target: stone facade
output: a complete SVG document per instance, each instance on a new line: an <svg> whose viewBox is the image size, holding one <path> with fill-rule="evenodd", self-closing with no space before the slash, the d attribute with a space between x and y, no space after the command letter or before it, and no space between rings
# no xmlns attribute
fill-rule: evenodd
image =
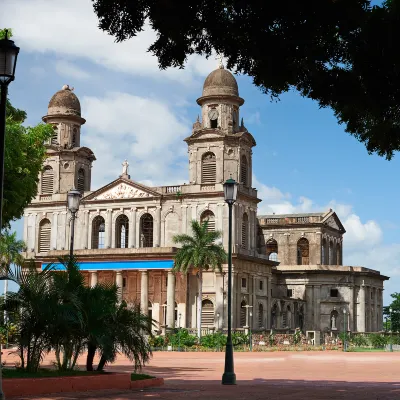
<svg viewBox="0 0 400 400"><path fill-rule="evenodd" d="M74 187L83 193L76 220L74 247L87 285L114 281L121 289L121 296L129 303L140 303L143 312L151 314L161 330L176 326L196 328L197 279L194 273L174 275L171 270L176 249L171 238L178 233L190 233L190 220L209 220L210 229L221 230L223 247L228 247L228 208L223 196L223 182L231 177L238 182L238 197L233 209L233 327L251 326L255 330L276 329L289 330L299 327L304 330L335 332L342 328L343 310L348 313L348 329L362 331L381 330L383 281L388 278L366 268L342 266L343 235L345 230L334 212L294 215L257 216L257 190L252 187L252 149L257 143L239 119L240 108L245 101L240 97L236 81L232 74L221 66L206 78L202 95L197 101L201 108L201 117L194 123L191 135L185 139L189 156L189 183L173 186L148 187L130 179L128 163L124 162L121 176L98 190L91 191L91 167L95 157L91 150L80 146L81 127L84 123L78 98L66 84L50 101L47 115L42 119L54 126L55 134L47 145L48 157L39 178L38 195L25 210L24 239L27 244L26 257L35 259L42 266L68 252L71 217L66 207L67 192ZM219 330L227 326L227 265L221 273L203 272L203 303L202 326Z"/></svg>

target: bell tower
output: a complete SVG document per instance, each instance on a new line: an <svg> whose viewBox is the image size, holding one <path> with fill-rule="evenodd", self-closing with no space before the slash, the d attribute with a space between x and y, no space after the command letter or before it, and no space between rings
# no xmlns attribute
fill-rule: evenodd
<svg viewBox="0 0 400 400"><path fill-rule="evenodd" d="M52 125L54 130L53 135L46 145L47 151L47 157L44 164L44 168L39 178L38 195L40 200L64 200L65 195L70 189L75 188L83 192L90 190L91 180L91 172L92 162L96 159L93 153L88 147L81 147L81 127L86 121L81 116L81 108L79 100L69 85L64 85L61 90L55 93L49 102L47 115L42 118L44 122Z"/></svg>
<svg viewBox="0 0 400 400"><path fill-rule="evenodd" d="M239 124L240 108L244 103L244 99L240 97L236 78L220 63L218 68L210 73L204 82L202 96L196 100L201 107L201 121L199 117L193 126L192 135L184 140L188 143L189 161L189 176L191 184L200 185L207 185L218 183L222 183L231 177L241 184L245 188L251 188L252 182L252 147L256 145L254 138L244 126L243 121Z"/></svg>

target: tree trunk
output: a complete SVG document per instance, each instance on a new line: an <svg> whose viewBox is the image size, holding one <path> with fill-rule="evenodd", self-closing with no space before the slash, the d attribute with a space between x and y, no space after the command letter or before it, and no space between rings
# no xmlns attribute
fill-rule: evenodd
<svg viewBox="0 0 400 400"><path fill-rule="evenodd" d="M89 371L93 371L93 363L96 351L96 346L89 342L87 352L86 370Z"/></svg>
<svg viewBox="0 0 400 400"><path fill-rule="evenodd" d="M199 268L198 277L198 288L199 294L198 292L197 312L197 319L198 335L199 341L200 343L201 335L201 327L202 307L202 270L203 269Z"/></svg>
<svg viewBox="0 0 400 400"><path fill-rule="evenodd" d="M97 371L101 371L103 370L106 363L106 358L103 354L100 359L99 363L97 367Z"/></svg>

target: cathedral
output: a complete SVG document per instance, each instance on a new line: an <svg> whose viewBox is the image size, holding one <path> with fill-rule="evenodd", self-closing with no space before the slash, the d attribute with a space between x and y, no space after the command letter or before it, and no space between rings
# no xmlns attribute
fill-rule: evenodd
<svg viewBox="0 0 400 400"><path fill-rule="evenodd" d="M91 189L91 168L96 156L89 148L81 146L82 127L85 123L79 100L67 84L51 98L43 121L53 126L54 134L47 144L47 157L39 178L37 195L24 212L24 239L27 245L26 258L33 258L40 269L69 252L71 216L67 207L67 192L73 188L78 189L82 195L75 225L74 251L87 285L114 281L120 288L120 296L129 303L139 303L142 310L156 321L155 331L162 332L175 327L196 328L198 287L195 271L186 275L172 272L176 250L173 243L173 235L190 232L191 220L209 221L209 229L221 230L224 249L228 247L228 207L224 200L223 183L231 177L239 183L237 200L233 207L233 290L232 327L263 331L271 329L289 332L297 328L316 336L327 333L333 336L342 331L374 332L382 330L383 282L389 278L374 270L358 266L344 266L342 260L344 227L333 209L317 213L277 215L257 215L257 208L260 201L252 184L252 157L256 142L240 118L240 110L246 100L240 97L236 78L221 65L205 79L201 96L196 100L201 112L186 140L188 150L188 182L174 186L148 187L130 178L128 161L123 162L122 174L102 188ZM221 273L203 272L201 328L215 330L225 329L227 324L227 264Z"/></svg>

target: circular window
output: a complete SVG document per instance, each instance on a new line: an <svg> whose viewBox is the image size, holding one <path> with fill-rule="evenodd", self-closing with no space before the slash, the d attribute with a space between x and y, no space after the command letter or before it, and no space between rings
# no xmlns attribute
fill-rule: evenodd
<svg viewBox="0 0 400 400"><path fill-rule="evenodd" d="M67 161L64 165L64 169L69 169L69 165L70 166L68 162Z"/></svg>

